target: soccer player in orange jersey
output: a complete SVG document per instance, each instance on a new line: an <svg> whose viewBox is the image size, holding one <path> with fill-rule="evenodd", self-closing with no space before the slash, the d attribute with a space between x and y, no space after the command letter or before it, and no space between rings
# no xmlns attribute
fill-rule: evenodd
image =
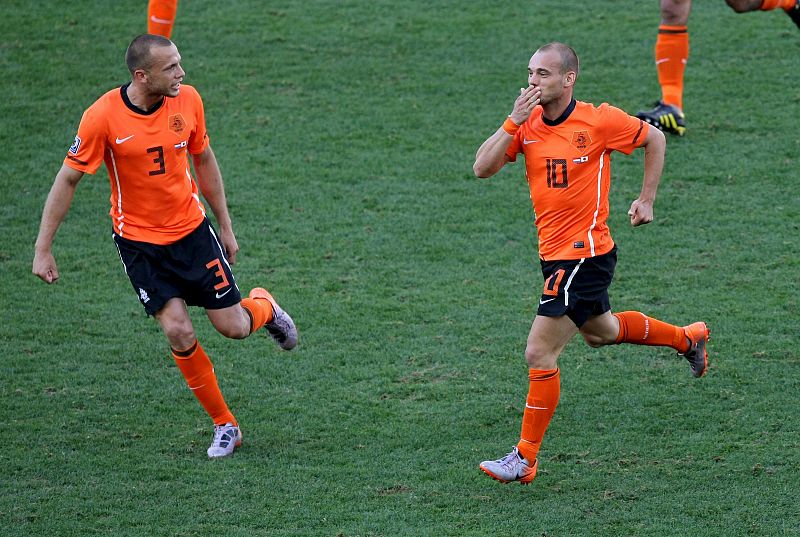
<svg viewBox="0 0 800 537"><path fill-rule="evenodd" d="M178 0L149 0L147 13L148 17L147 25L149 34L161 35L170 39L176 17Z"/></svg>
<svg viewBox="0 0 800 537"><path fill-rule="evenodd" d="M93 174L104 161L110 177L112 234L125 270L144 309L158 321L171 347L172 355L185 380L214 423L214 436L207 455L212 458L230 455L241 442L242 435L235 418L224 401L210 359L199 344L186 305L203 307L216 330L227 338L242 339L264 327L282 349L291 350L299 338L293 321L264 288L255 288L243 300L230 267L239 249L229 214L221 174L207 134L202 99L192 86L181 84L185 75L177 47L165 37L146 34L136 37L126 51L126 62L132 77L131 82L107 92L84 112L77 134L45 202L33 263L33 273L49 284L56 282L60 276L52 251L53 240L70 207L77 185L85 173ZM199 192L210 206L220 227L218 235L207 218ZM190 172L190 155L196 177Z"/></svg>
<svg viewBox="0 0 800 537"><path fill-rule="evenodd" d="M662 97L651 110L639 111L636 116L665 132L683 136L686 131L685 116L683 110L684 71L689 55L689 43L688 20L691 9L691 0L660 0L661 19L655 49L655 60L659 82L662 92ZM726 0L727 4L738 13L762 10L783 9L800 28L800 0Z"/></svg>
<svg viewBox="0 0 800 537"><path fill-rule="evenodd" d="M573 89L579 73L579 60L573 49L562 43L550 43L539 48L529 61L528 87L521 90L507 119L478 149L473 169L478 178L490 177L522 153L525 158L525 171L534 208L544 285L539 304L527 341L525 356L529 369L529 390L523 414L520 441L506 457L482 462L479 467L491 477L505 483L517 480L526 485L534 479L538 466L537 453L560 398L560 383L557 359L569 340L578 332L591 347L625 343L671 347L686 358L695 377L705 374L708 362L706 346L709 334L706 324L700 321L681 328L633 311L612 314L607 290L613 277L618 252L607 226L612 151L629 154L638 147L644 148L644 177L640 196L633 201L628 212L633 227L653 221L653 205L662 170L666 143L662 132L608 104L597 106L573 99Z"/></svg>

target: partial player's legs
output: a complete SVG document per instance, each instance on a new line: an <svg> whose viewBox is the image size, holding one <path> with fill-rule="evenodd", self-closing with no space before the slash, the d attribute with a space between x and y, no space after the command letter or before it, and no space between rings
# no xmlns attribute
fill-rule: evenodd
<svg viewBox="0 0 800 537"><path fill-rule="evenodd" d="M726 2L732 9L738 13L742 13L761 10L766 11L774 10L779 8L788 11L796 6L798 0L725 0Z"/></svg>
<svg viewBox="0 0 800 537"><path fill-rule="evenodd" d="M775 10L779 8L784 10L797 26L800 27L800 0L726 0L726 2L732 9L738 13L742 13L760 10L765 11Z"/></svg>
<svg viewBox="0 0 800 537"><path fill-rule="evenodd" d="M272 314L270 318L262 325L283 350L291 350L298 344L298 332L293 320L277 303L272 296L266 289L260 288L253 288L249 294L249 298L243 300L243 306L246 300L248 300L255 304L262 304L267 305L271 308Z"/></svg>
<svg viewBox="0 0 800 537"><path fill-rule="evenodd" d="M566 316L556 317L537 316L531 328L525 353L529 368L529 390L523 415L520 440L510 453L500 459L484 461L480 465L480 469L492 478L505 483L516 481L527 485L534 479L538 466L537 456L545 432L553 416L560 397L560 378L556 360L568 342L579 331L573 321Z"/></svg>
<svg viewBox="0 0 800 537"><path fill-rule="evenodd" d="M601 315L591 317L580 329L581 334L590 346L597 347L605 345L625 343L641 345L670 347L686 358L695 377L704 376L708 365L708 355L706 346L710 333L705 323L699 322L683 327L678 327L650 317L636 311L627 311L614 314L607 312Z"/></svg>
<svg viewBox="0 0 800 537"><path fill-rule="evenodd" d="M240 303L230 307L215 309L206 309L207 316L219 333L226 337L237 339L245 338L263 327L283 350L290 350L296 346L298 341L298 332L292 319L277 303L269 292L262 288L253 288L248 298L244 298Z"/></svg>
<svg viewBox="0 0 800 537"><path fill-rule="evenodd" d="M710 331L705 322L696 322L682 328L690 341L690 345L688 349L682 353L689 363L692 373L694 377L701 377L706 373L708 366L708 352L706 348L710 335Z"/></svg>
<svg viewBox="0 0 800 537"><path fill-rule="evenodd" d="M794 7L786 11L787 14L800 29L800 0L796 0Z"/></svg>
<svg viewBox="0 0 800 537"><path fill-rule="evenodd" d="M686 130L682 99L684 83L684 73L689 54L688 20L691 9L691 0L660 0L661 18L655 49L655 59L659 82L662 92L662 97L651 110L639 111L635 116L663 131L683 136Z"/></svg>
<svg viewBox="0 0 800 537"><path fill-rule="evenodd" d="M211 418L215 426L214 438L208 450L208 456L212 458L230 455L241 443L242 436L235 418L229 409L219 387L212 363L197 339L184 301L179 298L172 298L156 313L156 317L170 344L172 355L188 386Z"/></svg>
<svg viewBox="0 0 800 537"><path fill-rule="evenodd" d="M176 15L178 0L149 0L148 7L148 33L152 34L161 35L170 39Z"/></svg>

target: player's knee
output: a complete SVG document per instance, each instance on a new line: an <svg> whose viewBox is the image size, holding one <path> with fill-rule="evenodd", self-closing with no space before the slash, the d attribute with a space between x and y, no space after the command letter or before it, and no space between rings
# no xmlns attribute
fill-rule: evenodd
<svg viewBox="0 0 800 537"><path fill-rule="evenodd" d="M581 332L582 338L583 336L585 342L591 347L596 348L608 345L616 344L616 337L612 337L611 334L607 334L589 333Z"/></svg>
<svg viewBox="0 0 800 537"><path fill-rule="evenodd" d="M748 0L726 0L726 4L737 13L743 13L751 11L754 9L752 1Z"/></svg>
<svg viewBox="0 0 800 537"><path fill-rule="evenodd" d="M529 345L525 351L525 357L528 367L532 369L554 369L558 357L551 353Z"/></svg>
<svg viewBox="0 0 800 537"><path fill-rule="evenodd" d="M590 347L597 348L609 344L607 340L601 336L593 334L582 334L585 341Z"/></svg>
<svg viewBox="0 0 800 537"><path fill-rule="evenodd" d="M197 340L195 332L191 324L179 323L177 324L170 325L162 327L166 336L172 348L178 350L182 350L190 348Z"/></svg>
<svg viewBox="0 0 800 537"><path fill-rule="evenodd" d="M217 331L226 338L235 339L244 339L250 335L250 327L249 323L244 322L244 319L235 319L229 318L222 322L217 321L213 323Z"/></svg>
<svg viewBox="0 0 800 537"><path fill-rule="evenodd" d="M250 335L249 327L245 327L240 325L231 325L229 326L217 327L218 332L225 337L232 339L244 339Z"/></svg>

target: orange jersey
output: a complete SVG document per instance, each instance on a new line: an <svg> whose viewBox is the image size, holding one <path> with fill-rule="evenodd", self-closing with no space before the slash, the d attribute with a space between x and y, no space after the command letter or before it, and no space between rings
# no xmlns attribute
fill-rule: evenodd
<svg viewBox="0 0 800 537"><path fill-rule="evenodd" d="M111 188L111 215L114 232L127 239L155 244L171 244L196 229L205 216L205 210L199 198L196 184L190 172L188 154L198 154L204 151L209 143L205 122L203 104L198 92L192 86L182 85L178 97L167 97L153 110L145 112L135 107L127 98L126 85L106 93L84 112L74 143L67 153L64 164L79 171L94 174L103 160L108 170Z"/></svg>
<svg viewBox="0 0 800 537"><path fill-rule="evenodd" d="M524 153L526 173L535 214L535 221L538 233L540 258L544 260L567 260L598 256L610 251L614 245L607 224L609 209L608 197L610 185L610 154L614 150L629 154L644 141L649 129L647 124L619 109L605 103L596 108L593 104L573 100L562 116L551 122L542 117L542 107L536 107L526 122L520 127L505 154L513 163L518 153Z"/></svg>

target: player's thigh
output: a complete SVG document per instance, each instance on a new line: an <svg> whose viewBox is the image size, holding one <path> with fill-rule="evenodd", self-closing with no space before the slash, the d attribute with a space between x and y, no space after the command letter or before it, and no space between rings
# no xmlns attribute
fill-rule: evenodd
<svg viewBox="0 0 800 537"><path fill-rule="evenodd" d="M556 367L558 357L571 338L579 331L573 320L566 316L550 317L537 315L532 324L529 334L525 353L526 361L531 368L540 369L552 369Z"/></svg>
<svg viewBox="0 0 800 537"><path fill-rule="evenodd" d="M185 302L180 298L175 297L168 300L164 306L155 314L155 318L159 323L172 348L178 350L183 350L189 348L196 340L196 335Z"/></svg>
<svg viewBox="0 0 800 537"><path fill-rule="evenodd" d="M581 327L579 331L584 339L590 346L595 347L616 343L616 339L619 333L619 320L609 311L599 315L591 316Z"/></svg>
<svg viewBox="0 0 800 537"><path fill-rule="evenodd" d="M212 324L219 333L226 337L236 339L242 339L247 337L250 333L252 322L250 317L240 303L233 306L219 309L206 309L207 316Z"/></svg>
<svg viewBox="0 0 800 537"><path fill-rule="evenodd" d="M691 0L661 0L660 4L661 16L661 24L666 25L672 25L683 26L687 24L691 8Z"/></svg>

